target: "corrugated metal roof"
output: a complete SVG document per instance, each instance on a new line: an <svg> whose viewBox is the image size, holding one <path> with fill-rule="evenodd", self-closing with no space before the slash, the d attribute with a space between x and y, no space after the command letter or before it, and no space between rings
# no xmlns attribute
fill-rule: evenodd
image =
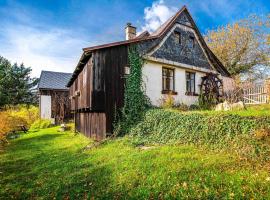
<svg viewBox="0 0 270 200"><path fill-rule="evenodd" d="M42 71L40 77L38 88L39 89L53 89L64 90L68 90L68 88L66 86L72 75L72 73L55 72L51 71Z"/></svg>

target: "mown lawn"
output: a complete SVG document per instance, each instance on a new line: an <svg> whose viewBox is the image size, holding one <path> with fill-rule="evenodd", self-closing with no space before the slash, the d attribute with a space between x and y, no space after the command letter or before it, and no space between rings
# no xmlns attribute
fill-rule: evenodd
<svg viewBox="0 0 270 200"><path fill-rule="evenodd" d="M91 199L127 199L183 199L187 198L192 199L253 199L270 199L270 175L266 169L253 166L243 161L239 161L235 156L224 153L217 153L193 146L173 145L156 146L148 149L137 148L126 138L107 142L93 149L82 151L84 147L92 142L81 135L75 135L69 132L57 132L57 128L49 128L41 131L24 135L20 138L14 140L0 152L0 199Z"/></svg>

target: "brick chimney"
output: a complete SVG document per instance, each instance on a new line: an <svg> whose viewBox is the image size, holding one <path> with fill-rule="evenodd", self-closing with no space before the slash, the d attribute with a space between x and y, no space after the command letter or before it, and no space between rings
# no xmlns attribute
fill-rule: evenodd
<svg viewBox="0 0 270 200"><path fill-rule="evenodd" d="M136 27L132 26L132 24L131 23L127 23L126 28L125 26L126 40L128 40L132 39L136 37Z"/></svg>

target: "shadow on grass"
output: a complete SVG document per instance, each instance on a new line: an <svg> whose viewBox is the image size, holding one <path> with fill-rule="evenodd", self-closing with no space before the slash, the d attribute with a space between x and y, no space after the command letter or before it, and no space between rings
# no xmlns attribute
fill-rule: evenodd
<svg viewBox="0 0 270 200"><path fill-rule="evenodd" d="M0 199L8 199L12 198L17 199L32 199L39 198L52 199L56 197L56 199L80 199L93 196L102 198L107 197L116 196L116 190L113 194L107 191L107 186L109 186L111 182L111 177L112 171L110 166L102 163L90 162L89 159L89 154L80 152L79 150L82 146L79 145L75 147L62 147L60 143L55 145L53 141L66 140L65 133L58 133L56 134L49 134L37 135L15 141L8 147L7 151L1 155L0 166ZM72 136L70 135L68 139L72 143ZM51 150L50 150L48 145L54 146Z"/></svg>
<svg viewBox="0 0 270 200"><path fill-rule="evenodd" d="M224 198L232 187L231 182L237 193L236 196L246 192L241 188L244 186L249 189L254 185L258 186L253 190L260 195L260 188L267 189L265 185L256 180L249 182L249 180L239 179L239 170L244 172L241 176L249 178L249 173L242 169L236 168L235 163L228 157L219 157L218 155L199 152L193 148L163 147L146 151L141 151L134 148L130 148L122 143L116 141L102 145L102 147L82 153L79 150L83 148L85 144L75 136L64 133L49 134L35 135L15 141L3 156L0 161L0 182L0 199L86 199L93 197L97 199L156 199L164 197L165 194L168 199L179 197L178 200L187 196L194 197L200 195L204 195L205 199L216 197ZM189 184L193 184L193 187L183 187L183 183ZM209 189L208 193L203 193L206 187Z"/></svg>

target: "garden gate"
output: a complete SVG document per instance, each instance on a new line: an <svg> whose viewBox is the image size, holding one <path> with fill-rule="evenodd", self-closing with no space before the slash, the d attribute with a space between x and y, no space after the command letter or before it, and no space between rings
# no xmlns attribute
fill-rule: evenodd
<svg viewBox="0 0 270 200"><path fill-rule="evenodd" d="M248 87L250 88L243 89L243 100L245 104L264 104L269 102L269 97L268 90L266 85L255 85L257 86Z"/></svg>

